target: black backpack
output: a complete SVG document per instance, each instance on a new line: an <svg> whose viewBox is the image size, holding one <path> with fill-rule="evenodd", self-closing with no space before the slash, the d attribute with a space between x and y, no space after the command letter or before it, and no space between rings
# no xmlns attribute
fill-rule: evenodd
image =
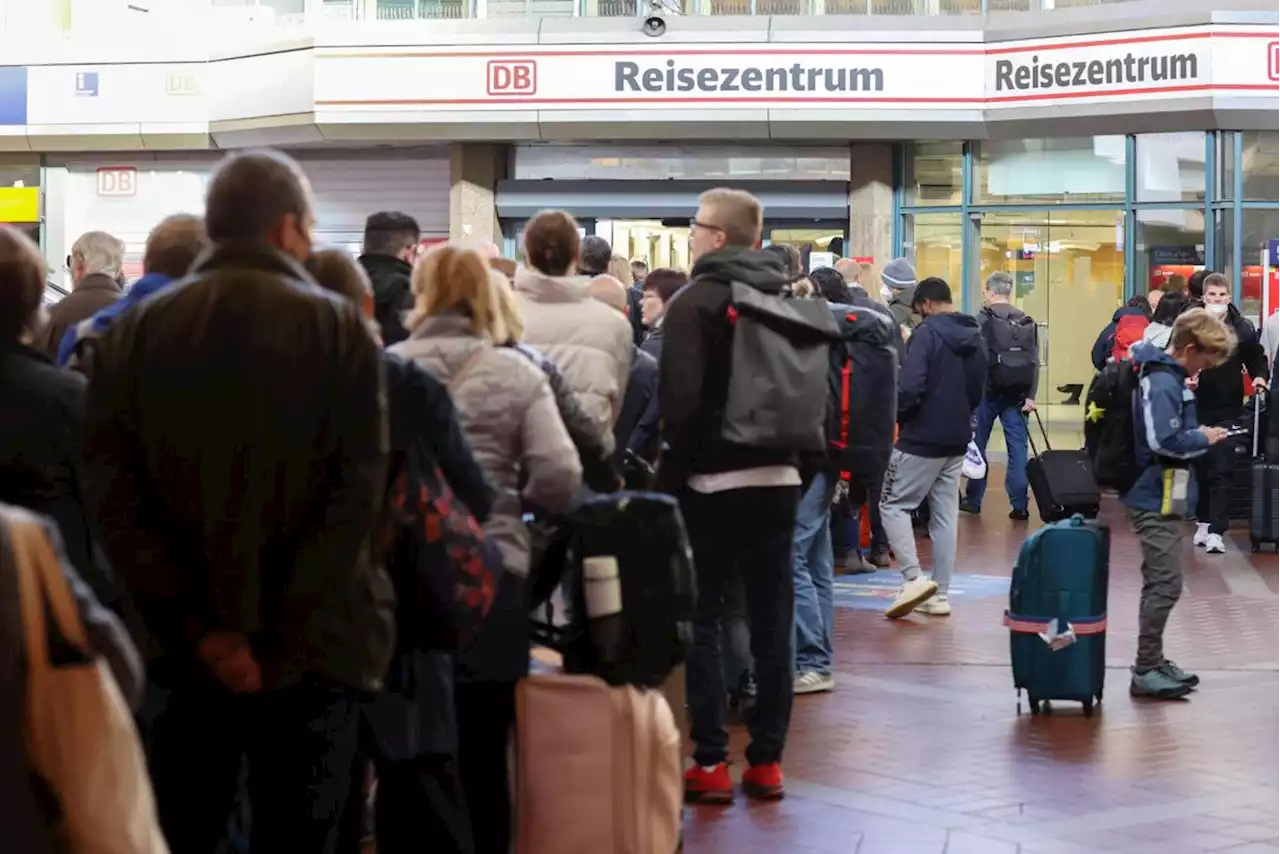
<svg viewBox="0 0 1280 854"><path fill-rule="evenodd" d="M1086 395L1084 431L1086 453L1092 464L1098 486L1115 490L1122 494L1130 490L1140 474L1136 458L1133 395L1138 390L1140 377L1155 372L1170 370L1168 366L1158 363L1148 363L1141 372L1130 359L1109 362L1094 378Z"/></svg>
<svg viewBox="0 0 1280 854"><path fill-rule="evenodd" d="M1035 321L1024 313L1008 316L998 315L989 308L983 308L986 321L983 325L983 335L988 347L989 359L989 382L992 390L1005 393L1028 393L1034 384L1038 362L1036 331Z"/></svg>
<svg viewBox="0 0 1280 854"><path fill-rule="evenodd" d="M828 435L829 457L843 478L857 485L868 485L883 475L892 451L897 413L897 385L898 361L893 339L896 329L891 317L874 309L839 306L833 309L844 339L831 348L829 379L829 418Z"/></svg>

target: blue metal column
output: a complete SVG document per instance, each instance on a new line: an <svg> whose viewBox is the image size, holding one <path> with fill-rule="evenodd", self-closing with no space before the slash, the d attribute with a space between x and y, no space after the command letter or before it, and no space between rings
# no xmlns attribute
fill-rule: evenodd
<svg viewBox="0 0 1280 854"><path fill-rule="evenodd" d="M1210 131L1205 134L1205 189L1204 212L1205 234L1205 267L1209 270L1220 270L1221 266L1217 259L1215 211L1212 206L1214 194L1215 178L1217 173L1216 142L1216 132Z"/></svg>
<svg viewBox="0 0 1280 854"><path fill-rule="evenodd" d="M902 202L904 175L904 145L900 143L893 146L893 162L892 166L893 178L892 205L892 258L904 256L903 237L903 225ZM882 267L889 259L885 259L879 262Z"/></svg>
<svg viewBox="0 0 1280 854"><path fill-rule="evenodd" d="M976 310L976 306L969 304L979 291L970 286L977 271L978 255L973 233L977 225L970 217L973 162L972 151L973 142L964 142L962 149L962 197L961 204L962 246L961 291L960 304L968 311Z"/></svg>
<svg viewBox="0 0 1280 854"><path fill-rule="evenodd" d="M1137 219L1134 207L1134 198L1136 194L1136 138L1132 135L1127 135L1125 144L1126 174L1125 180L1124 227L1124 302L1138 292L1135 273L1136 263L1136 237Z"/></svg>
<svg viewBox="0 0 1280 854"><path fill-rule="evenodd" d="M1242 133L1232 131L1233 164L1231 209L1232 221L1232 249L1234 261L1232 279L1233 302L1239 305L1242 289L1242 268L1245 262L1243 255L1243 208L1242 204L1243 188L1243 142Z"/></svg>

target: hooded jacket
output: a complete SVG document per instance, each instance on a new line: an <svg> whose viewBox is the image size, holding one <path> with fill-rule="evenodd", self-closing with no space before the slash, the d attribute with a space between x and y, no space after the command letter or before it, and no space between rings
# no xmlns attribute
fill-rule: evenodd
<svg viewBox="0 0 1280 854"><path fill-rule="evenodd" d="M1243 390L1242 369L1247 371L1250 377L1269 378L1270 374L1267 357L1254 325L1238 311L1234 305L1229 305L1222 319L1236 334L1237 345L1229 357L1219 366L1205 370L1199 375L1196 391L1197 416L1201 424L1217 425L1239 419L1243 413Z"/></svg>
<svg viewBox="0 0 1280 854"><path fill-rule="evenodd" d="M690 475L725 473L770 466L799 465L795 454L785 451L748 447L724 441L720 436L732 361L732 333L728 313L731 283L737 281L768 294L779 294L790 279L781 259L772 253L736 248L730 248L702 256L693 266L692 282L667 303L663 321L664 337L658 387L663 452L658 472L665 489L674 492L684 487Z"/></svg>
<svg viewBox="0 0 1280 854"><path fill-rule="evenodd" d="M907 353L899 375L898 413L899 427L898 450L918 456L936 458L963 455L972 436L971 415L983 400L988 362L986 348L976 318L966 314L951 312L927 317L915 330L908 342Z"/></svg>
<svg viewBox="0 0 1280 854"><path fill-rule="evenodd" d="M378 254L362 254L358 260L370 278L374 293L375 318L380 328L381 336L385 346L389 347L407 338L408 333L401 320L403 314L413 306L413 299L410 280L412 268L407 262L395 256Z"/></svg>
<svg viewBox="0 0 1280 854"><path fill-rule="evenodd" d="M1123 497L1123 503L1131 509L1158 512L1162 510L1164 489L1163 476L1166 469L1187 467L1193 459L1205 453L1210 446L1207 437L1199 432L1194 393L1185 387L1186 370L1160 347L1144 342L1132 346L1131 357L1140 370L1138 389L1133 399L1134 451L1140 473L1136 482ZM1196 507L1196 478L1191 475L1188 479L1187 507ZM1142 366L1157 362L1163 364L1169 370L1155 371L1142 370Z"/></svg>
<svg viewBox="0 0 1280 854"><path fill-rule="evenodd" d="M1150 316L1149 311L1139 306L1122 306L1115 311L1110 322L1099 334L1091 350L1091 360L1096 370L1102 371L1111 356L1117 325L1121 318L1128 315L1139 315Z"/></svg>
<svg viewBox="0 0 1280 854"><path fill-rule="evenodd" d="M916 287L912 286L904 289L894 289L892 297L886 305L898 327L894 342L895 347L898 351L900 359L905 359L907 348L907 343L913 330L919 325L920 320L912 306Z"/></svg>
<svg viewBox="0 0 1280 854"><path fill-rule="evenodd" d="M74 366L78 350L83 342L101 337L119 315L165 288L174 281L171 277L158 273L149 273L139 279L122 298L116 300L66 331L61 340L57 352L56 363L64 368Z"/></svg>

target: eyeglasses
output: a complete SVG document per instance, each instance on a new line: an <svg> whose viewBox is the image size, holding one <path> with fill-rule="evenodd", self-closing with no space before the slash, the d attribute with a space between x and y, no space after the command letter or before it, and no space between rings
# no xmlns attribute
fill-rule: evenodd
<svg viewBox="0 0 1280 854"><path fill-rule="evenodd" d="M713 231L724 232L724 229L718 226L700 221L693 217L690 221L690 227L704 229Z"/></svg>

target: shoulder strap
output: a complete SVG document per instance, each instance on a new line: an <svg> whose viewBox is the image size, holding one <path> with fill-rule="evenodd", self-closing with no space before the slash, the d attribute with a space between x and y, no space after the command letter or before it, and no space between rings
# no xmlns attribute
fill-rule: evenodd
<svg viewBox="0 0 1280 854"><path fill-rule="evenodd" d="M450 379L447 384L448 389L451 394L460 388L463 382L484 357L487 345L481 344L454 374Z"/></svg>

